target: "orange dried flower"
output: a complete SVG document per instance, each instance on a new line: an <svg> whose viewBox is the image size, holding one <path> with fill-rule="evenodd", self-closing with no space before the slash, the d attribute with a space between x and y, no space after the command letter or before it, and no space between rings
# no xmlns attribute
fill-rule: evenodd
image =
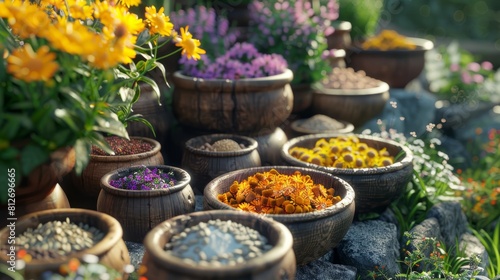
<svg viewBox="0 0 500 280"><path fill-rule="evenodd" d="M305 175L298 171L291 175L281 174L276 169L271 169L267 172L257 173L239 182L234 182L230 187L230 191L217 196L218 200L226 204L241 210L265 214L288 214L309 212L324 209L333 205L342 199L338 196L332 196L335 192L334 188L326 189L324 185L314 183L310 175ZM227 195L231 194L231 200ZM328 144L325 139L324 144ZM236 188L238 192L233 192ZM260 182L257 184L252 182Z"/></svg>

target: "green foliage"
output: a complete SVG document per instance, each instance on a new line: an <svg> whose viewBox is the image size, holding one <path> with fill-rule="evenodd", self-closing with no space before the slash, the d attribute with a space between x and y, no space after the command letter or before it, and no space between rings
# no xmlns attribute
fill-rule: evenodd
<svg viewBox="0 0 500 280"><path fill-rule="evenodd" d="M484 247L485 247L489 257L489 263L486 269L490 277L494 277L500 274L500 222L497 222L496 225L492 231L487 231L481 228L477 229L472 229L474 234L481 242Z"/></svg>
<svg viewBox="0 0 500 280"><path fill-rule="evenodd" d="M339 0L339 15L338 20L350 22L352 26L351 35L352 39L356 41L361 41L365 38L374 35L382 12L383 0Z"/></svg>
<svg viewBox="0 0 500 280"><path fill-rule="evenodd" d="M478 1L462 0L422 0L418 1L412 0L384 0L384 21L404 29L420 34L428 34L443 37L448 37L458 39L479 39L494 42L499 42L498 31L499 26L498 19L498 11L500 11L500 2L496 0L482 0Z"/></svg>

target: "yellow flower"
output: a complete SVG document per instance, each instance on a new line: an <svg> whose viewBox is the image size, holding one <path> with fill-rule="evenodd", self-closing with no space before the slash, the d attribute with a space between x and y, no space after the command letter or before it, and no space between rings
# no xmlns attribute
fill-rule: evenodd
<svg viewBox="0 0 500 280"><path fill-rule="evenodd" d="M58 64L54 61L56 57L55 53L51 53L48 46L42 46L35 53L30 44L25 44L24 46L13 51L11 55L7 57L7 71L18 79L29 82L36 81L47 81L52 78L52 77L58 68Z"/></svg>
<svg viewBox="0 0 500 280"><path fill-rule="evenodd" d="M181 32L181 37L180 42L176 43L176 46L183 47L182 54L187 56L188 60L189 59L193 58L195 60L201 59L200 54L204 54L207 52L199 47L201 44L199 40L195 39L192 38L192 34L188 31L189 26L186 26L186 28L180 28Z"/></svg>
<svg viewBox="0 0 500 280"><path fill-rule="evenodd" d="M119 3L127 7L134 6L138 6L141 2L141 0L120 0Z"/></svg>
<svg viewBox="0 0 500 280"><path fill-rule="evenodd" d="M164 14L164 9L162 6L157 13L156 7L152 6L150 7L146 7L146 12L145 16L148 27L151 33L157 33L164 36L171 36L174 25L170 22L170 18Z"/></svg>

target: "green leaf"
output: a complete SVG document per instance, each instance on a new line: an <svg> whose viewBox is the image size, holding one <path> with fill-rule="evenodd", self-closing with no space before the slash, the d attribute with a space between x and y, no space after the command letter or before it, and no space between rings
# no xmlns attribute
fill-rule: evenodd
<svg viewBox="0 0 500 280"><path fill-rule="evenodd" d="M114 113L110 113L110 115L106 117L98 116L96 116L96 121L97 125L93 127L95 131L98 131L111 134L125 138L129 138L128 134L125 127L123 123L119 121L117 116Z"/></svg>
<svg viewBox="0 0 500 280"><path fill-rule="evenodd" d="M114 155L114 151L111 148L108 143L102 135L98 133L94 133L91 138L91 141L93 145L95 145L104 151L109 154Z"/></svg>
<svg viewBox="0 0 500 280"><path fill-rule="evenodd" d="M161 92L155 80L152 79L148 77L141 77L140 80L142 82L144 82L150 85L152 88L157 97L159 103L161 106L160 100L161 96Z"/></svg>
<svg viewBox="0 0 500 280"><path fill-rule="evenodd" d="M65 109L57 109L54 111L54 115L62 120L75 132L80 130L79 126L76 125L69 111Z"/></svg>
<svg viewBox="0 0 500 280"><path fill-rule="evenodd" d="M90 155L91 148L91 144L87 141L84 139L78 139L75 144L74 146L75 152L75 160L76 158L75 165L75 171L77 175L80 175L84 169L88 164Z"/></svg>
<svg viewBox="0 0 500 280"><path fill-rule="evenodd" d="M40 147L32 144L28 144L25 148L22 149L21 154L21 166L23 174L28 174L35 168L45 162L49 160L49 155Z"/></svg>

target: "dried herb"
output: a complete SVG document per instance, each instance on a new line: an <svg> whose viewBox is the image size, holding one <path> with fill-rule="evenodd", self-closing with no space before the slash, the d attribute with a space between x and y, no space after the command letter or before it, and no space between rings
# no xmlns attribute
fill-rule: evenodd
<svg viewBox="0 0 500 280"><path fill-rule="evenodd" d="M310 212L325 209L335 204L341 200L341 196L334 196L335 190L332 188L327 189L324 185L315 183L309 175L304 175L299 171L295 171L292 175L282 174L272 168L270 171L257 173L240 182L234 181L228 192L218 195L218 200L226 204L238 209L249 212L268 214L289 214Z"/></svg>

